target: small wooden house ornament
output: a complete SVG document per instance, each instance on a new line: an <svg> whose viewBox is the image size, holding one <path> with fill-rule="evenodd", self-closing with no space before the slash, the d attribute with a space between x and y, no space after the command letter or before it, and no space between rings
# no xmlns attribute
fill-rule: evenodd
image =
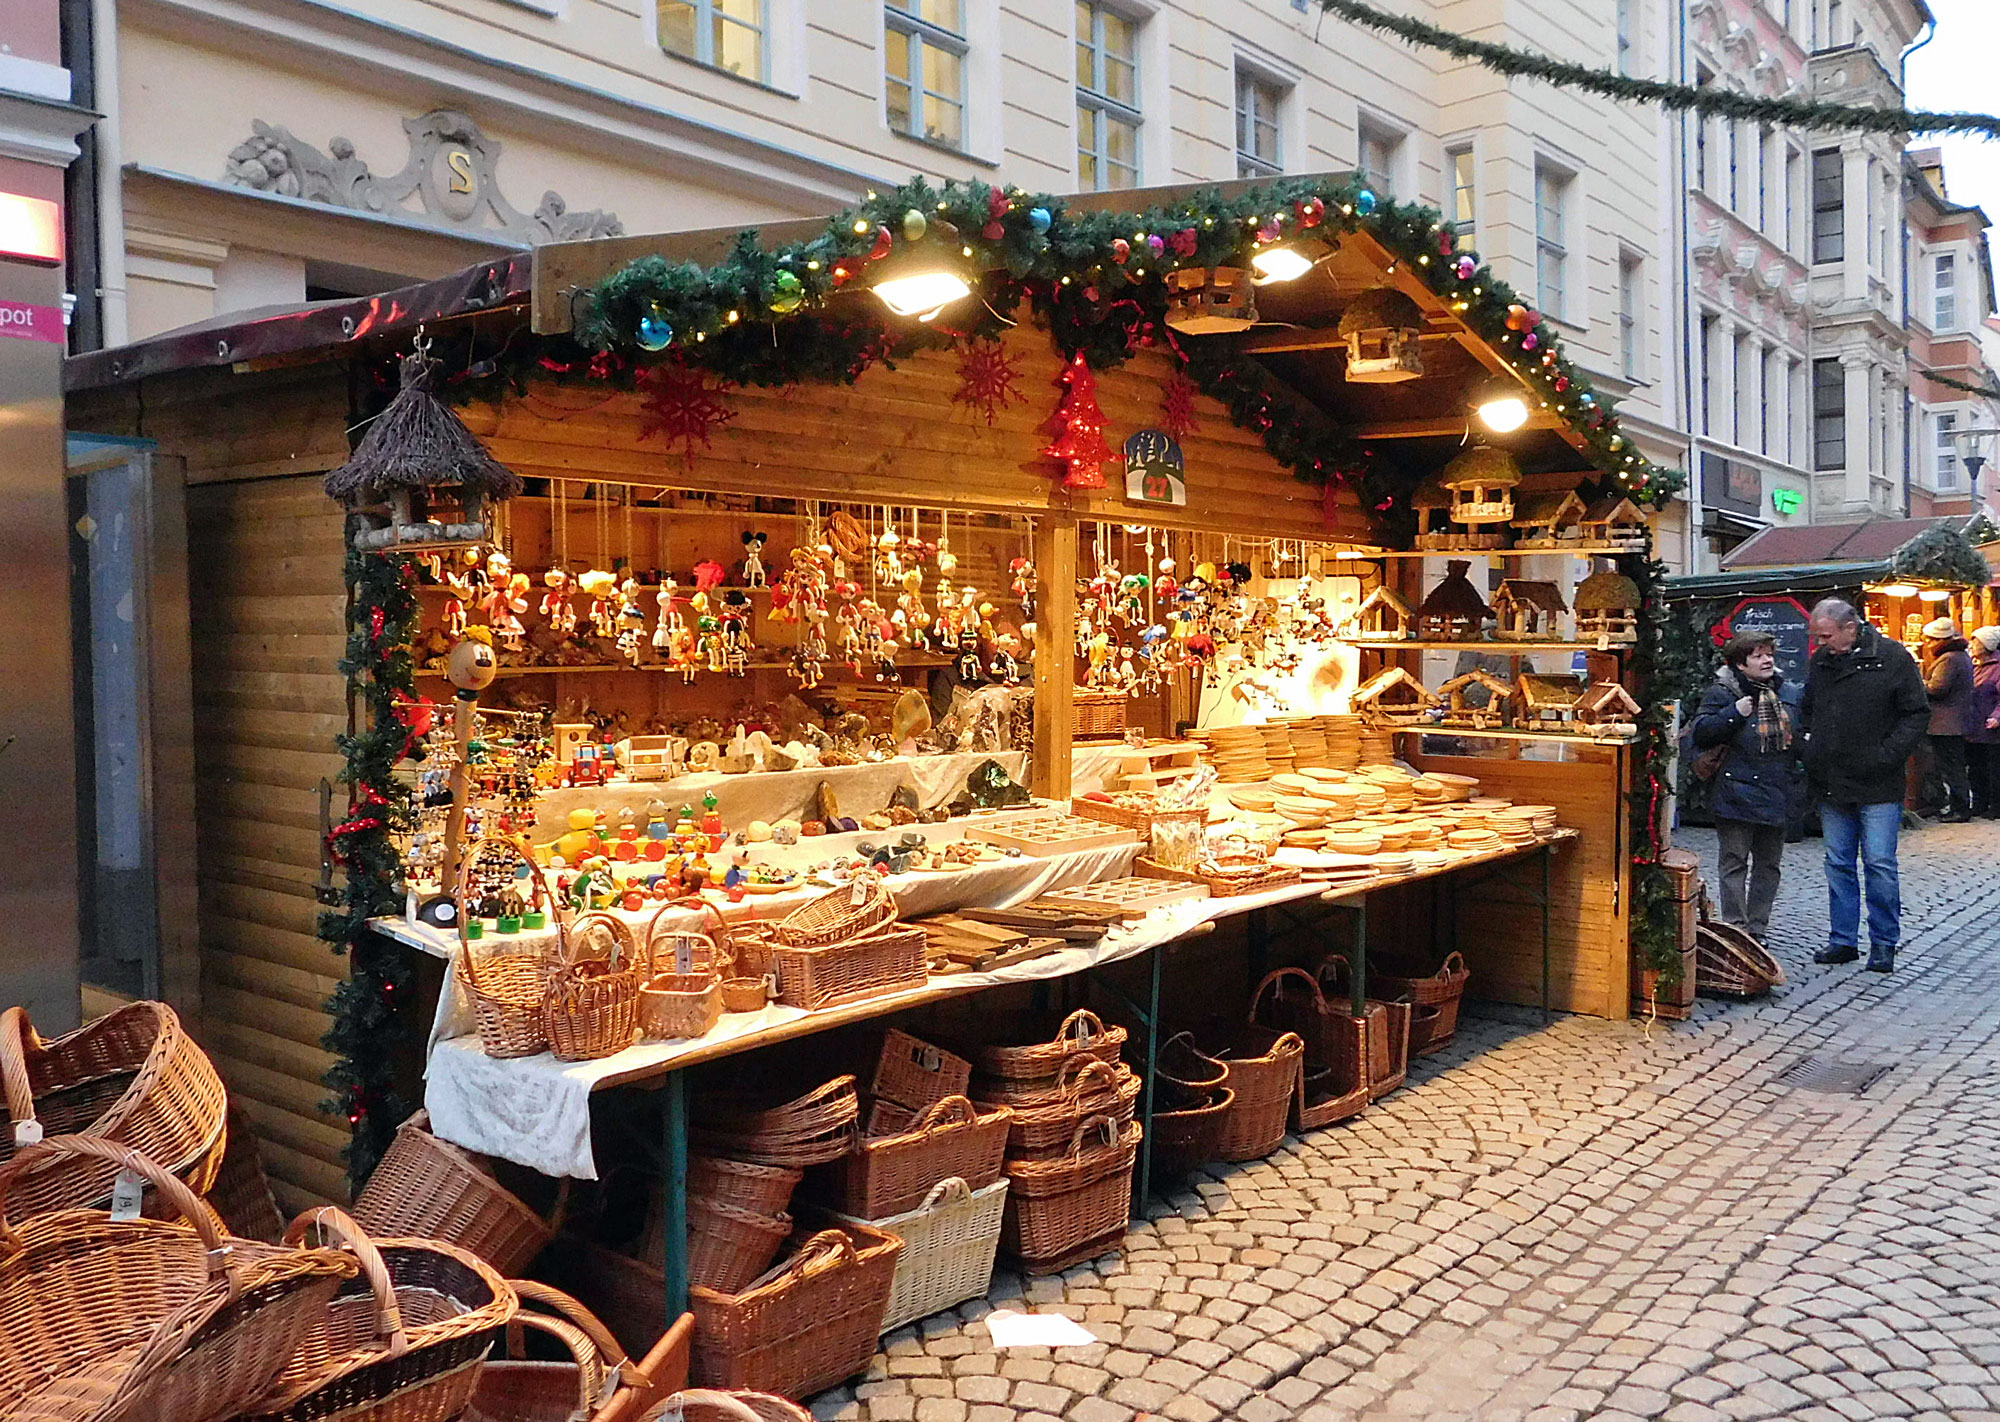
<svg viewBox="0 0 2000 1422"><path fill-rule="evenodd" d="M1536 639L1558 640L1561 636L1561 619L1569 609L1558 586L1555 582L1510 578L1503 581L1493 596L1492 609L1501 639L1523 640Z"/></svg>
<svg viewBox="0 0 2000 1422"><path fill-rule="evenodd" d="M1418 378L1425 372L1419 337L1426 322L1422 311L1410 297L1386 285L1361 293L1343 312L1336 331L1347 347L1345 378L1353 383L1394 383Z"/></svg>
<svg viewBox="0 0 2000 1422"><path fill-rule="evenodd" d="M1586 684L1582 674L1522 672L1512 693L1516 699L1516 725L1523 728L1566 729L1573 723Z"/></svg>
<svg viewBox="0 0 2000 1422"><path fill-rule="evenodd" d="M1412 725L1429 720L1440 703L1438 698L1404 667L1390 667L1376 674L1356 690L1352 699L1353 708L1368 725Z"/></svg>
<svg viewBox="0 0 2000 1422"><path fill-rule="evenodd" d="M1193 335L1239 332L1257 324L1258 315L1251 275L1247 269L1227 266L1214 268L1186 267L1166 273L1165 282L1168 295L1167 324L1177 332Z"/></svg>
<svg viewBox="0 0 2000 1422"><path fill-rule="evenodd" d="M1417 632L1420 639L1459 642L1476 640L1481 636L1485 620L1493 614L1466 575L1470 564L1465 560L1448 560L1446 575L1426 597L1417 612Z"/></svg>
<svg viewBox="0 0 2000 1422"><path fill-rule="evenodd" d="M1416 549L1446 551L1469 547L1469 534L1451 523L1450 514L1453 496L1444 488L1441 472L1434 472L1423 479L1412 492L1409 500L1417 521Z"/></svg>
<svg viewBox="0 0 2000 1422"><path fill-rule="evenodd" d="M429 355L429 342L423 339L401 363L401 389L372 422L348 461L325 476L324 490L349 508L349 537L354 548L368 550L419 548L425 551L490 543L493 534L487 506L520 493L522 478L496 461L433 390L436 367Z"/></svg>
<svg viewBox="0 0 2000 1422"><path fill-rule="evenodd" d="M1343 628L1344 635L1373 640L1405 640L1415 635L1415 614L1404 599L1385 584L1373 590L1350 616Z"/></svg>
<svg viewBox="0 0 2000 1422"><path fill-rule="evenodd" d="M1492 729L1504 725L1515 691L1515 686L1484 670L1474 669L1451 679L1438 688L1437 695L1447 703L1440 724L1445 726L1475 729ZM1475 687L1483 687L1491 694L1485 705L1471 705L1466 694Z"/></svg>
<svg viewBox="0 0 2000 1422"><path fill-rule="evenodd" d="M1580 537L1580 522L1587 506L1574 489L1524 493L1516 496L1513 523L1516 534L1514 545L1517 549L1544 548L1558 549Z"/></svg>
<svg viewBox="0 0 2000 1422"><path fill-rule="evenodd" d="M1600 681L1593 684L1583 693L1576 706L1576 720L1589 728L1591 734L1608 738L1623 738L1637 736L1638 730L1637 720L1642 711L1640 704L1623 685L1613 681Z"/></svg>
<svg viewBox="0 0 2000 1422"><path fill-rule="evenodd" d="M1442 471L1441 483L1452 498L1451 517L1455 523L1474 527L1509 523L1515 515L1514 491L1523 477L1518 463L1508 451L1491 445L1476 445L1455 457Z"/></svg>
<svg viewBox="0 0 2000 1422"><path fill-rule="evenodd" d="M1610 492L1596 499L1582 515L1579 521L1580 534L1585 541L1626 550L1644 549L1649 524L1644 514L1627 497Z"/></svg>
<svg viewBox="0 0 2000 1422"><path fill-rule="evenodd" d="M1577 587L1573 600L1578 640L1596 642L1602 645L1630 645L1637 642L1641 595L1633 580L1614 571L1596 572Z"/></svg>

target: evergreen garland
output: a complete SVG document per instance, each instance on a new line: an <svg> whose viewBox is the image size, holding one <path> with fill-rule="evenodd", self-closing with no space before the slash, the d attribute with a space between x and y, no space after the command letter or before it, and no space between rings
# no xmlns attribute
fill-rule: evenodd
<svg viewBox="0 0 2000 1422"><path fill-rule="evenodd" d="M1696 87L1628 76L1502 45L1471 39L1420 19L1393 15L1361 0L1317 0L1325 13L1482 66L1511 78L1529 78L1630 103L1653 103L1674 111L1690 111L1704 116L1823 132L1868 132L1902 139L1914 134L1967 134L2000 139L2000 117L1969 113L1945 113L1827 103L1815 100L1756 97L1711 86Z"/></svg>
<svg viewBox="0 0 2000 1422"><path fill-rule="evenodd" d="M1633 866L1631 938L1640 966L1658 971L1662 988L1678 987L1685 976L1679 941L1679 910L1673 877L1659 862L1668 843L1660 828L1661 812L1674 788L1668 774L1674 751L1670 735L1676 696L1685 696L1702 655L1686 618L1676 616L1662 594L1667 567L1654 556L1650 532L1645 553L1620 560L1622 570L1639 586L1641 597L1639 639L1628 668L1641 705L1634 785L1629 798L1629 827Z"/></svg>
<svg viewBox="0 0 2000 1422"><path fill-rule="evenodd" d="M422 617L408 566L400 556L350 550L344 567L348 590L347 649L338 669L348 678L350 698L361 701L360 729L338 739L347 763L341 777L349 788L349 815L328 834L328 847L345 870L342 905L318 918L318 935L348 959L348 974L326 1004L334 1023L321 1041L339 1059L323 1080L334 1094L321 1108L346 1117L353 1137L345 1153L350 1182L357 1190L372 1171L410 1108L395 1090L390 1053L401 1038L400 1005L411 996L413 981L403 947L368 930L369 918L402 912L401 863L394 835L411 827L410 794L394 773L411 739L398 705L416 696L411 642Z"/></svg>

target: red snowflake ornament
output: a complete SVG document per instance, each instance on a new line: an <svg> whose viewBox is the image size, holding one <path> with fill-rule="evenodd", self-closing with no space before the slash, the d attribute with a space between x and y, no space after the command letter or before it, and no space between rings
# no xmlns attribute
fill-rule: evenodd
<svg viewBox="0 0 2000 1422"><path fill-rule="evenodd" d="M1201 427L1196 411L1195 398L1198 388L1186 375L1177 372L1170 376L1162 388L1162 399L1159 419L1161 428L1177 441L1190 434L1199 432Z"/></svg>
<svg viewBox="0 0 2000 1422"><path fill-rule="evenodd" d="M678 446L683 450L686 468L693 469L697 444L702 450L710 449L714 432L735 418L737 413L722 398L735 388L733 382L677 364L657 366L644 379L642 439L664 435L670 452Z"/></svg>
<svg viewBox="0 0 2000 1422"><path fill-rule="evenodd" d="M1043 453L1066 464L1063 487L1073 489L1097 489L1107 486L1102 466L1117 456L1103 435L1105 418L1095 393L1095 379L1082 352L1077 353L1058 379L1065 389L1051 424L1057 434Z"/></svg>
<svg viewBox="0 0 2000 1422"><path fill-rule="evenodd" d="M971 341L960 347L958 361L959 386L953 397L954 405L962 404L984 417L989 427L995 423L998 412L1025 397L1015 384L1020 374L1014 357L1006 353L998 340Z"/></svg>

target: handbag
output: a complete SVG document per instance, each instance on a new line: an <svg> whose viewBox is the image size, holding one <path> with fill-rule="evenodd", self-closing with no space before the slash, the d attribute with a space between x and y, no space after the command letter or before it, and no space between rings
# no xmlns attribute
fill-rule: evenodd
<svg viewBox="0 0 2000 1422"><path fill-rule="evenodd" d="M1717 777L1730 749L1729 742L1723 742L1700 751L1695 757L1692 764L1692 772L1696 779L1705 782L1712 781Z"/></svg>

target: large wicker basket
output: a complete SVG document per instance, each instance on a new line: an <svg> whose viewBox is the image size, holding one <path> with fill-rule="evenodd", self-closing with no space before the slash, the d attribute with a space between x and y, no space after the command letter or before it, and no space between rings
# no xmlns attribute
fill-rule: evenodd
<svg viewBox="0 0 2000 1422"><path fill-rule="evenodd" d="M771 944L769 958L777 980L776 998L782 1005L811 1010L863 1000L923 985L927 978L926 934L918 927L892 924L862 936L819 945Z"/></svg>
<svg viewBox="0 0 2000 1422"><path fill-rule="evenodd" d="M405 1121L354 1205L352 1215L370 1235L434 1238L476 1254L504 1276L519 1275L553 1238L557 1221L544 1218L504 1186L484 1158L440 1139L430 1132L428 1112L419 1111ZM559 1194L556 1211L559 1216L565 1195Z"/></svg>
<svg viewBox="0 0 2000 1422"><path fill-rule="evenodd" d="M908 1131L862 1140L855 1152L825 1168L816 1182L839 1211L864 1219L878 1219L916 1207L940 1179L959 1177L976 1191L999 1179L1014 1113L1004 1105L981 1113L965 1096L951 1096L925 1109Z"/></svg>
<svg viewBox="0 0 2000 1422"><path fill-rule="evenodd" d="M469 1253L439 1241L408 1238L374 1240L343 1211L328 1207L299 1216L286 1234L293 1246L316 1234L351 1251L361 1263L361 1278L338 1292L322 1323L287 1361L269 1391L246 1415L278 1422L310 1422L336 1416L343 1422L420 1422L457 1417L470 1402L493 1331L514 1318L517 1295L496 1271Z"/></svg>
<svg viewBox="0 0 2000 1422"><path fill-rule="evenodd" d="M643 1417L640 1422L813 1422L813 1414L787 1399L760 1392L689 1388L665 1399Z"/></svg>
<svg viewBox="0 0 2000 1422"><path fill-rule="evenodd" d="M480 1370L477 1388L461 1422L634 1422L662 1396L684 1386L693 1319L686 1315L641 1362L633 1362L602 1322L576 1299L547 1285L524 1280L509 1280L522 1307L505 1330L504 1355L489 1358ZM565 1360L528 1360L526 1335L531 1332L549 1340Z"/></svg>
<svg viewBox="0 0 2000 1422"><path fill-rule="evenodd" d="M870 1221L843 1215L834 1216L845 1224L868 1224L904 1240L882 1328L887 1331L985 1294L989 1288L1002 1226L1008 1182L1001 1178L977 1190L956 1176L939 1181L913 1209Z"/></svg>
<svg viewBox="0 0 2000 1422"><path fill-rule="evenodd" d="M1703 994L1739 999L1758 997L1785 981L1785 974L1775 958L1746 931L1714 920L1702 920L1696 930L1697 990Z"/></svg>
<svg viewBox="0 0 2000 1422"><path fill-rule="evenodd" d="M1065 1065L1052 1088L1035 1099L1034 1104L1016 1105L1008 1143L1008 1154L1020 1158L1040 1158L1066 1151L1079 1125L1094 1116L1107 1116L1120 1128L1132 1121L1143 1083L1121 1063L1115 1065L1085 1053L1078 1053Z"/></svg>
<svg viewBox="0 0 2000 1422"><path fill-rule="evenodd" d="M775 1215L785 1211L804 1173L798 1169L758 1164L716 1156L692 1155L688 1159L687 1190L690 1197L707 1196L765 1215Z"/></svg>
<svg viewBox="0 0 2000 1422"><path fill-rule="evenodd" d="M526 866L531 895L545 909L557 935L559 961L568 959L567 926L564 916L554 904L539 866L517 841L497 836L475 839L462 854L457 890L459 905L459 950L455 962L458 984L472 1006L482 1050L489 1056L503 1059L536 1055L549 1047L544 1007L549 967L542 954L497 954L480 961L472 953L470 935L473 881L484 865L513 861Z"/></svg>
<svg viewBox="0 0 2000 1422"><path fill-rule="evenodd" d="M769 1267L780 1248L793 1231L793 1220L788 1213L765 1214L716 1197L693 1194L688 1197L688 1276L691 1283L726 1293L741 1289Z"/></svg>
<svg viewBox="0 0 2000 1422"><path fill-rule="evenodd" d="M1434 1015L1413 1014L1410 1047L1411 1057L1426 1055L1447 1046L1455 1035L1460 1005L1470 974L1462 954L1453 951L1433 973L1403 976L1380 970L1371 970L1370 985L1387 999L1405 998L1415 1006L1435 1009Z"/></svg>
<svg viewBox="0 0 2000 1422"><path fill-rule="evenodd" d="M1121 690L1088 689L1079 687L1073 693L1073 736L1079 740L1115 739L1123 736L1126 728L1127 695Z"/></svg>
<svg viewBox="0 0 2000 1422"><path fill-rule="evenodd" d="M0 1122L0 1164L10 1160L19 1146L57 1135L86 1135L124 1145L161 1164L200 1194L212 1186L226 1150L226 1096L215 1068L165 1004L149 1001L132 1003L51 1041L37 1035L23 1007L0 1012L0 1084L4 1084L7 1120ZM47 1210L102 1205L109 1199L118 1168L97 1158L65 1156L14 1180L8 1196L8 1218L18 1219Z"/></svg>
<svg viewBox="0 0 2000 1422"><path fill-rule="evenodd" d="M0 1197L50 1164L84 1160L143 1178L179 1220L115 1220L93 1208L41 1212L15 1226L0 1225L0 1415L12 1422L201 1422L236 1416L266 1392L284 1364L325 1320L334 1290L358 1271L354 1259L337 1251L273 1246L225 1237L213 1214L183 1182L144 1156L101 1138L68 1136L25 1147L0 1173Z"/></svg>
<svg viewBox="0 0 2000 1422"><path fill-rule="evenodd" d="M1291 1106L1300 1089L1306 1045L1296 1032L1273 1032L1252 1024L1240 1029L1229 1043L1216 1048L1227 1068L1225 1086L1233 1096L1215 1147L1222 1160L1237 1161L1263 1158L1282 1144L1290 1124Z"/></svg>
<svg viewBox="0 0 2000 1422"><path fill-rule="evenodd" d="M1132 1175L1143 1131L1136 1122L1120 1131L1109 1118L1100 1116L1079 1125L1067 1154L1051 1161L1008 1161L1009 1190L1001 1246L1029 1273L1054 1273L1115 1248L1130 1223Z"/></svg>
<svg viewBox="0 0 2000 1422"><path fill-rule="evenodd" d="M1216 1087L1207 1093L1207 1100L1179 1109L1156 1112L1152 1119L1151 1159L1155 1178L1176 1180L1221 1158L1221 1149L1235 1095L1226 1087Z"/></svg>
<svg viewBox="0 0 2000 1422"><path fill-rule="evenodd" d="M1128 1034L1122 1026L1107 1026L1094 1012L1084 1009L1069 1013L1049 1040L1021 1045L988 1045L977 1048L972 1057L978 1077L975 1094L979 1099L1011 1104L1032 1102L1053 1088L1065 1064L1079 1051L1117 1064Z"/></svg>
<svg viewBox="0 0 2000 1422"><path fill-rule="evenodd" d="M801 1241L792 1255L740 1293L726 1294L697 1287L690 1288L691 1308L697 1319L693 1367L694 1381L703 1386L755 1390L800 1399L835 1385L866 1368L873 1357L903 1245L898 1237L857 1223L842 1229L820 1231Z"/></svg>
<svg viewBox="0 0 2000 1422"><path fill-rule="evenodd" d="M971 1063L962 1057L893 1028L886 1031L869 1091L876 1102L888 1102L916 1111L953 1095L966 1095L971 1079Z"/></svg>
<svg viewBox="0 0 2000 1422"><path fill-rule="evenodd" d="M228 1114L227 1144L220 1170L205 1197L231 1235L273 1245L280 1242L287 1226L278 1209L263 1165L256 1135L239 1107L232 1106Z"/></svg>
<svg viewBox="0 0 2000 1422"><path fill-rule="evenodd" d="M713 1095L699 1101L692 1140L704 1152L762 1165L801 1167L827 1163L847 1154L854 1142L860 1111L855 1077L844 1074L791 1101L770 1107Z"/></svg>

